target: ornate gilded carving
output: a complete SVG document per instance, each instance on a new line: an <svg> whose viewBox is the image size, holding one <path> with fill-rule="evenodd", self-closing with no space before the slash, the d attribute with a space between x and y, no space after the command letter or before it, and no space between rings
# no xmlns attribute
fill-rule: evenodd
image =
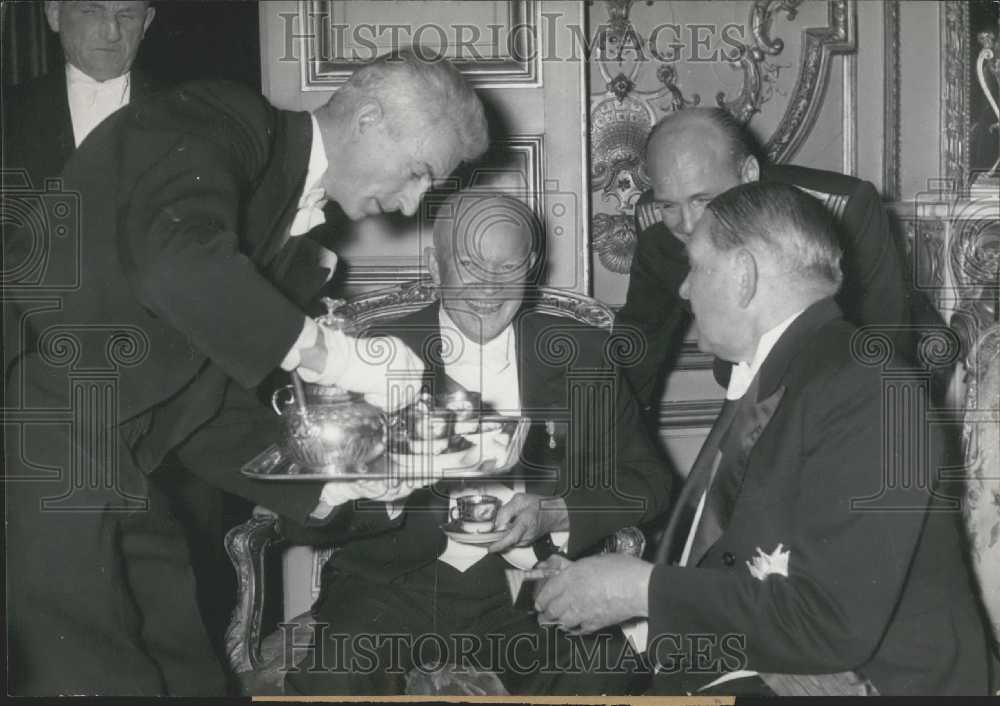
<svg viewBox="0 0 1000 706"><path fill-rule="evenodd" d="M900 149L900 31L899 0L885 0L883 7L884 30L883 35L884 70L883 88L884 94L883 123L882 190L883 198L888 201L895 201L899 199L899 173L901 153Z"/></svg>
<svg viewBox="0 0 1000 706"><path fill-rule="evenodd" d="M631 91L634 86L633 82L624 73L620 73L607 83L607 90L617 98L619 102L623 101L626 95Z"/></svg>
<svg viewBox="0 0 1000 706"><path fill-rule="evenodd" d="M962 208L954 222L954 231L949 248L952 273L963 301L985 298L989 298L989 292L1000 287L996 280L1000 275L1000 225L994 215L997 211L996 205L982 204L982 209Z"/></svg>
<svg viewBox="0 0 1000 706"><path fill-rule="evenodd" d="M940 307L945 281L944 271L946 258L944 250L945 238L945 222L941 220L918 220L913 222L913 246L915 254L915 270L916 286L927 290L936 306Z"/></svg>
<svg viewBox="0 0 1000 706"><path fill-rule="evenodd" d="M700 94L693 94L690 100L684 98L683 94L677 83L677 77L676 68L671 64L664 63L657 70L657 78L664 87L672 96L670 105L670 109L674 111L690 107L698 106L701 101Z"/></svg>
<svg viewBox="0 0 1000 706"><path fill-rule="evenodd" d="M995 639L1000 640L1000 206L995 199L985 203L975 202L960 210L960 215L971 216L954 220L955 231L949 245L952 270L961 299L951 319L951 326L964 341L966 390L963 431L966 471L965 519L970 541L970 552Z"/></svg>
<svg viewBox="0 0 1000 706"><path fill-rule="evenodd" d="M625 47L637 49L643 45L643 40L635 30L629 18L629 13L633 0L604 0L608 16L608 23L600 28L597 34L595 44L599 53L610 60L623 61Z"/></svg>
<svg viewBox="0 0 1000 706"><path fill-rule="evenodd" d="M628 96L621 98L608 98L597 104L591 112L591 144L592 148L591 189L602 191L605 198L617 198L619 210L629 209L641 193L650 185L643 169L645 143L654 121L653 111L645 102Z"/></svg>
<svg viewBox="0 0 1000 706"><path fill-rule="evenodd" d="M599 29L594 60L605 81L604 97L591 108L591 187L606 200L614 200L616 211L630 215L641 192L650 186L644 170L644 144L657 116L656 109L669 113L702 103L698 93L685 97L679 85L676 65L666 61L655 64L659 88L644 91L637 87L649 41L639 34L629 19L632 0L615 0L604 4L609 21ZM804 29L799 75L785 113L766 146L768 159L778 162L789 160L810 131L829 75L829 56L855 50L855 9L853 0L828 0L828 26ZM770 61L784 50L784 40L771 34L775 17L782 13L790 20L795 20L802 0L753 0L748 19L751 37L733 62L743 73L743 82L737 95L729 101L721 90L716 96L716 103L747 123L769 98L783 66ZM593 247L602 264L613 272L626 273L634 250L635 236L631 220L595 215L592 225L595 234ZM630 48L636 56L626 56ZM632 66L624 66L627 57Z"/></svg>
<svg viewBox="0 0 1000 706"><path fill-rule="evenodd" d="M754 0L750 12L749 22L753 39L753 45L743 45L736 61L744 74L743 86L735 99L727 101L724 91L716 94L716 101L719 106L725 108L742 122L747 123L759 110L764 98L763 86L764 82L763 70L767 56L776 56L781 53L785 43L779 38L771 39L770 30L775 12L781 10L785 12L789 20L794 20L797 14L797 7L803 0Z"/></svg>
<svg viewBox="0 0 1000 706"><path fill-rule="evenodd" d="M815 120L817 108L824 93L829 73L829 59L833 54L853 52L856 48L855 32L856 10L853 2L848 0L832 0L828 3L829 25L821 28L809 28L804 30L799 74L789 102L781 121L766 144L767 158L774 162L784 162L792 157L810 131ZM755 6L762 4L770 5L774 0L757 0Z"/></svg>
<svg viewBox="0 0 1000 706"><path fill-rule="evenodd" d="M594 216L592 230L594 241L594 249L598 254L601 262L610 271L623 274L627 274L630 270L637 239L633 218L626 214L611 214L599 213Z"/></svg>
<svg viewBox="0 0 1000 706"><path fill-rule="evenodd" d="M979 86L997 118L997 122L990 127L994 130L1000 130L1000 106L998 102L1000 95L999 90L997 97L993 96L991 87L987 78L987 73L992 74L994 82L1000 81L1000 44L995 33L990 31L979 32L977 36L980 49L976 62L976 71ZM1000 154L996 160L985 172L972 176L971 190L973 194L981 194L996 197L1000 194Z"/></svg>
<svg viewBox="0 0 1000 706"><path fill-rule="evenodd" d="M983 203L971 202L959 210L953 221L953 231L948 248L952 274L959 300L951 319L951 325L960 335L967 355L966 370L970 386L974 388L982 367L979 363L984 332L994 327L1000 318L1000 211L996 201Z"/></svg>
<svg viewBox="0 0 1000 706"><path fill-rule="evenodd" d="M968 68L968 50L967 39L969 31L968 3L963 0L949 0L943 4L941 32L942 38L941 119L944 140L940 160L941 175L950 181L956 191L963 189L967 180L969 168L969 159L966 151L969 137L968 112L969 73Z"/></svg>
<svg viewBox="0 0 1000 706"><path fill-rule="evenodd" d="M337 310L349 320L357 331L363 329L377 321L395 318L409 313L438 300L438 290L431 280L419 280L364 294L353 298ZM558 316L568 317L602 329L610 329L614 318L612 310L606 305L594 299L565 290L545 287L539 287L529 291L525 298L536 310Z"/></svg>

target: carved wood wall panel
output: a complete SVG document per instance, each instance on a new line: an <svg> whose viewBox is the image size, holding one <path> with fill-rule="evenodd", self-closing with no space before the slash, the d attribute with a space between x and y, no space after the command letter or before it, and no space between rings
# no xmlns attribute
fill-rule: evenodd
<svg viewBox="0 0 1000 706"><path fill-rule="evenodd" d="M311 59L302 63L302 91L328 91L342 84L360 64L399 45L416 44L441 53L454 62L472 84L481 87L538 86L541 79L540 63L542 56L536 45L539 33L539 5L533 0L498 1L477 3L478 7L460 1L436 2L434 8L420 2L364 3L329 0L302 0L298 11L300 31L295 33L302 44L301 55ZM441 17L449 17L449 23L443 23Z"/></svg>
<svg viewBox="0 0 1000 706"><path fill-rule="evenodd" d="M965 187L969 169L969 157L966 150L969 136L968 113L969 82L969 19L968 6L966 0L949 0L944 2L941 14L942 61L941 82L941 124L943 136L941 155L940 174L950 182L951 188L957 192Z"/></svg>
<svg viewBox="0 0 1000 706"><path fill-rule="evenodd" d="M591 71L590 121L592 216L591 225L595 296L616 305L622 304L636 241L634 208L639 195L650 186L644 168L645 141L654 124L666 114L695 106L716 105L725 108L754 131L769 160L777 162L790 161L803 147L818 122L823 122L818 141L850 134L853 118L841 100L852 77L847 70L833 70L835 56L856 51L856 8L853 0L750 0L743 2L709 3L673 1L611 0L590 3ZM709 427L719 406L717 400L691 399L694 388L712 389L712 395L720 396L710 374L711 358L700 354L692 340L687 340L671 380L685 378L669 384L660 412L661 431L695 430ZM843 153L835 154L836 162L814 165L839 170L854 166L845 137ZM826 104L837 114L819 121L820 106ZM827 90L832 73L840 90Z"/></svg>
<svg viewBox="0 0 1000 706"><path fill-rule="evenodd" d="M693 106L714 104L725 108L755 131L770 161L788 161L799 151L813 129L827 92L833 56L856 50L856 8L853 0L754 0L738 3L655 2L634 0L610 0L590 3L591 69L591 185L594 207L592 222L595 269L611 286L603 293L597 280L596 295L618 305L636 241L632 216L637 198L649 185L644 169L644 142L655 122L670 112ZM822 165L837 170L853 162L844 151L843 163ZM837 72L842 87L850 78L847 72ZM837 130L850 133L849 118Z"/></svg>

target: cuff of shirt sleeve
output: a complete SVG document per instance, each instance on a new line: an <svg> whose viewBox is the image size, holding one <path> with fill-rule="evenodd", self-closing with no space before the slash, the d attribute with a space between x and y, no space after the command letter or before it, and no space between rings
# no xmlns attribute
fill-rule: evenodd
<svg viewBox="0 0 1000 706"><path fill-rule="evenodd" d="M570 532L568 531L554 531L550 533L551 540L557 551L562 554L566 554L569 546Z"/></svg>
<svg viewBox="0 0 1000 706"><path fill-rule="evenodd" d="M320 501L316 508L309 516L315 519L320 520L327 518L336 507L357 498L347 490L351 484L327 483L324 487L320 495Z"/></svg>
<svg viewBox="0 0 1000 706"><path fill-rule="evenodd" d="M304 317L303 327L297 339L281 363L281 368L287 371L291 371L298 367L301 362L300 350L311 347L315 345L318 333L318 327L314 320L308 317Z"/></svg>

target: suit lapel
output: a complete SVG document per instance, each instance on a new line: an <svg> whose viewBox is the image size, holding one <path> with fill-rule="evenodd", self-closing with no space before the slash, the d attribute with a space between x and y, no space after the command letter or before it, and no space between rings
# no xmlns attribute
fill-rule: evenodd
<svg viewBox="0 0 1000 706"><path fill-rule="evenodd" d="M715 474L721 461L721 443L732 424L738 408L738 401L724 400L720 413L708 434L690 470L659 544L654 561L661 564L673 563L674 557L679 557L695 517L697 506Z"/></svg>
<svg viewBox="0 0 1000 706"><path fill-rule="evenodd" d="M792 360L813 329L840 315L840 310L832 299L827 298L814 303L797 317L774 345L750 387L739 402L732 424L721 441L720 446L722 456L710 485L701 521L697 529L688 565L696 565L725 531L740 493L752 450L777 410L785 390L781 384Z"/></svg>
<svg viewBox="0 0 1000 706"><path fill-rule="evenodd" d="M520 403L523 416L529 417L531 423L518 470L519 476L526 481L526 491L544 495L553 495L563 489L560 485L560 469L565 467L570 421L567 412L568 398L566 369L546 362L541 358L535 343L539 340L547 318L523 308L515 320L515 345Z"/></svg>
<svg viewBox="0 0 1000 706"><path fill-rule="evenodd" d="M271 144L271 164L255 186L247 212L245 227L248 247L252 258L259 263L268 263L281 251L298 203L298 199L304 186L312 137L311 121L308 113L277 110L274 123L274 134ZM275 275L280 279L288 257L283 257L273 264ZM282 255L292 255L291 249L286 249Z"/></svg>
<svg viewBox="0 0 1000 706"><path fill-rule="evenodd" d="M54 80L58 86L54 93L57 102L52 125L53 148L58 155L58 164L64 165L68 162L76 148L68 96L65 66L62 70L55 72ZM44 184L35 184L36 188L43 189Z"/></svg>
<svg viewBox="0 0 1000 706"><path fill-rule="evenodd" d="M782 386L763 400L753 402L759 390L759 377L737 404L732 423L724 435L716 458L701 520L696 532L688 565L694 567L725 532L741 490L751 451L773 417L786 390Z"/></svg>

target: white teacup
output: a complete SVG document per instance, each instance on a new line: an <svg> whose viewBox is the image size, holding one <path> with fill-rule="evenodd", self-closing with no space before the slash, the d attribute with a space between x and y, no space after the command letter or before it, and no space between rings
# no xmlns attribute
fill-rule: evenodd
<svg viewBox="0 0 1000 706"><path fill-rule="evenodd" d="M481 494L470 494L456 498L456 504L450 509L450 519L458 522L463 531L473 533L483 533L492 531L497 514L502 504L499 498L491 495Z"/></svg>

